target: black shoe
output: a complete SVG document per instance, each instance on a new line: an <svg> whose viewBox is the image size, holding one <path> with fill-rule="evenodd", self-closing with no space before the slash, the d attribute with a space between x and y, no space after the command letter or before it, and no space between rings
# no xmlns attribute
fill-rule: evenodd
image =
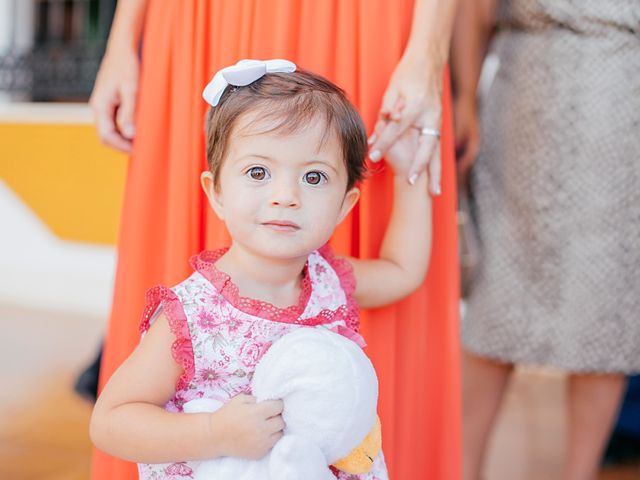
<svg viewBox="0 0 640 480"><path fill-rule="evenodd" d="M79 375L74 385L74 391L83 398L91 403L95 403L97 396L99 375L102 352L102 346L98 352L97 356L93 362Z"/></svg>
<svg viewBox="0 0 640 480"><path fill-rule="evenodd" d="M610 439L609 443L604 456L603 465L608 466L620 465L624 464L633 463L640 461L640 438L622 433L614 432Z"/></svg>

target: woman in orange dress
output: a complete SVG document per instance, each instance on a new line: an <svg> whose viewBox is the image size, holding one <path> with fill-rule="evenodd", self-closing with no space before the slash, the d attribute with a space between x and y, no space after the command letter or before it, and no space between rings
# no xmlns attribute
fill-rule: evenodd
<svg viewBox="0 0 640 480"><path fill-rule="evenodd" d="M434 235L430 268L425 284L414 294L394 306L362 313L362 332L380 379L380 415L384 426L383 438L391 479L423 478L449 480L459 478L460 416L458 326L458 275L456 242L454 156L446 65L454 3L431 0L335 0L330 2L310 0L198 0L163 2L156 0L124 0L119 2L107 49L91 100L102 141L132 154L125 191L113 305L101 364L101 386L139 342L138 324L144 303L144 292L156 283L173 284L189 274L189 264L181 260L203 250L225 246L229 239L221 223L210 216L198 184L200 172L205 169L203 122L206 105L200 95L212 73L243 58L287 58L302 67L327 77L342 87L359 109L372 134L370 155L375 161L406 128L420 127L429 139L415 157L416 170L429 169L432 193L443 192L434 201ZM365 182L358 209L341 225L331 243L339 253L369 257L377 253L391 204L391 177L378 162L373 164L371 177ZM92 479L136 479L136 466L94 451ZM441 138L430 135L442 128Z"/></svg>

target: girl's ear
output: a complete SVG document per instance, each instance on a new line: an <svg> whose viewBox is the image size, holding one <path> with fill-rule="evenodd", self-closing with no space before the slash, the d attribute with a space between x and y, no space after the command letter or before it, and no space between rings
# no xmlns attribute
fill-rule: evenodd
<svg viewBox="0 0 640 480"><path fill-rule="evenodd" d="M220 220L224 220L224 210L220 190L216 189L214 179L212 173L208 170L202 172L201 177L201 185L205 194L207 197L212 208L220 219Z"/></svg>
<svg viewBox="0 0 640 480"><path fill-rule="evenodd" d="M338 221L338 225L344 219L356 204L360 196L360 190L356 187L354 187L347 192L344 197Z"/></svg>

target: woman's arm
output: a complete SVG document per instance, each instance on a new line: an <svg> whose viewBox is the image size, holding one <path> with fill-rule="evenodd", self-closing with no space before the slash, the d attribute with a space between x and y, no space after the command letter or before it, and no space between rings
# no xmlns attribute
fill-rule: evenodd
<svg viewBox="0 0 640 480"><path fill-rule="evenodd" d="M452 66L454 89L454 113L456 148L458 155L458 168L461 175L465 176L472 165L479 150L479 132L477 116L477 87L488 45L495 23L496 0L460 0L460 5L456 18L452 42Z"/></svg>
<svg viewBox="0 0 640 480"><path fill-rule="evenodd" d="M235 397L213 414L206 413L194 414L168 412L163 407L173 395L176 382L181 374L181 369L171 355L171 347L175 340L165 316L161 314L154 323L139 346L114 374L106 385L95 406L90 425L91 438L97 447L110 454L130 461L144 463L157 463L214 458L222 455L250 458L261 458L280 438L283 425L281 416L282 403L278 401L256 403L253 397L244 394Z"/></svg>
<svg viewBox="0 0 640 480"><path fill-rule="evenodd" d="M134 50L138 49L146 12L147 0L118 0L113 23L109 36L108 45L108 49L117 48L121 46L125 46Z"/></svg>
<svg viewBox="0 0 640 480"><path fill-rule="evenodd" d="M379 161L408 128L413 126L440 129L442 108L441 102L443 70L448 58L449 47L456 2L452 0L416 0L415 2L410 36L403 55L393 73L384 95L379 118L370 140L370 157L372 161ZM407 179L423 172L428 168L430 180L429 185L430 191L435 194L440 194L440 161L439 138L434 135L424 139L425 147L413 153L413 160Z"/></svg>
<svg viewBox="0 0 640 480"><path fill-rule="evenodd" d="M100 67L90 101L94 114L99 136L104 143L122 151L130 152L133 138L135 134L135 112L139 75L138 51L146 12L147 0L122 0L118 2L105 54Z"/></svg>
<svg viewBox="0 0 640 480"><path fill-rule="evenodd" d="M410 38L405 49L404 55L417 60L426 60L433 70L442 73L444 66L448 60L451 36L456 9L457 0L444 1L440 0L415 0Z"/></svg>
<svg viewBox="0 0 640 480"><path fill-rule="evenodd" d="M420 286L426 274L429 261L431 245L431 199L427 186L428 180L426 175L420 175L413 185L406 181L407 176L412 160L411 153L421 148L425 140L415 129L410 129L392 145L386 157L387 161L394 168L394 197L391 215L379 254L379 258L368 260L349 258L354 270L356 281L356 289L354 296L362 308L372 308L392 303L408 295Z"/></svg>

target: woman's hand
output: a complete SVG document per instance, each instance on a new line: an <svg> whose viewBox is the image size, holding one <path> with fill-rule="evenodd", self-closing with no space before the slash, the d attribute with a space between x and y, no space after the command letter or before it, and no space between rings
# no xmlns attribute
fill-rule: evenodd
<svg viewBox="0 0 640 480"><path fill-rule="evenodd" d="M379 119L369 140L371 161L378 162L400 138L412 129L418 135L412 152L407 152L411 157L411 162L407 172L407 180L413 184L423 171L428 171L430 192L435 195L440 194L441 167L439 137L442 107L441 102L442 80L442 68L434 66L425 60L405 56L400 61L393 73L383 99ZM427 134L425 130L433 130Z"/></svg>
<svg viewBox="0 0 640 480"><path fill-rule="evenodd" d="M212 415L211 419L213 431L218 433L221 437L215 441L219 443L223 455L257 460L263 458L283 435L284 423L281 415L284 403L280 400L272 400L256 403L255 397L242 394L233 398Z"/></svg>
<svg viewBox="0 0 640 480"><path fill-rule="evenodd" d="M479 123L477 109L477 104L475 98L460 97L454 101L454 129L456 141L456 150L457 164L459 179L465 184L469 173L469 172L474 163L479 151L480 142Z"/></svg>
<svg viewBox="0 0 640 480"><path fill-rule="evenodd" d="M413 173L412 169L414 162L415 155L420 147L421 137L417 129L409 128L396 139L387 151L385 157L386 163L391 166L396 177L407 179L409 184L414 184L420 175Z"/></svg>
<svg viewBox="0 0 640 480"><path fill-rule="evenodd" d="M106 53L101 64L89 103L92 107L99 136L103 143L130 154L135 133L135 114L139 75L139 62L137 54L132 48L120 48Z"/></svg>

